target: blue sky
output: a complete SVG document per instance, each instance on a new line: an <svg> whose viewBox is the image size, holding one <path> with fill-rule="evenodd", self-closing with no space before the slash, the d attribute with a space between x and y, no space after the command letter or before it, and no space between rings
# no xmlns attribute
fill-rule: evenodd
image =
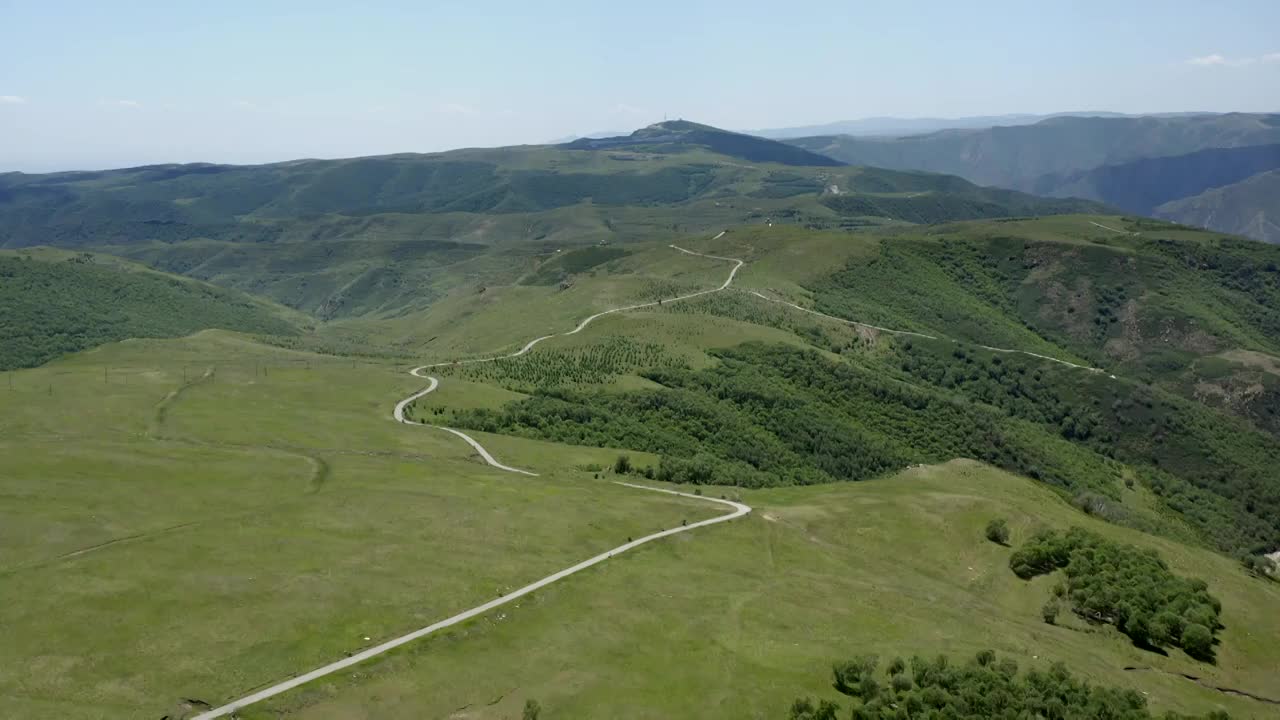
<svg viewBox="0 0 1280 720"><path fill-rule="evenodd" d="M870 116L954 116L1077 110L1140 112L1195 110L1280 111L1280 3L1275 0L1111 0L844 2L547 2L241 2L84 2L0 0L0 171L95 168L170 161L254 162L536 142L581 132L632 129L669 115L736 129L801 125Z"/></svg>

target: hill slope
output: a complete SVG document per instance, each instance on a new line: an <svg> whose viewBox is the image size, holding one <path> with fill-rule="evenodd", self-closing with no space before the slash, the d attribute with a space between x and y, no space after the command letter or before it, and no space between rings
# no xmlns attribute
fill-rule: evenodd
<svg viewBox="0 0 1280 720"><path fill-rule="evenodd" d="M1066 174L1143 158L1185 154L1204 149L1280 143L1280 115L1236 114L1125 118L1073 117L1051 118L1031 125L970 130L951 130L922 135L893 138L857 138L846 136L820 136L787 140L791 144L853 164L956 174L983 185L992 185L1035 192L1037 179L1048 174Z"/></svg>
<svg viewBox="0 0 1280 720"><path fill-rule="evenodd" d="M1280 144L1228 148L1212 148L1178 156L1146 158L1116 165L1107 165L1078 173L1044 176L1037 180L1035 191L1041 194L1062 197L1077 197L1094 199L1128 211L1151 216L1156 207L1165 203L1197 195L1207 190L1234 184L1260 173L1280 168Z"/></svg>
<svg viewBox="0 0 1280 720"><path fill-rule="evenodd" d="M211 328L286 335L298 332L297 317L287 310L237 292L154 271L109 258L44 250L24 253L0 253L0 370L34 366L68 353L127 338L176 337Z"/></svg>
<svg viewBox="0 0 1280 720"><path fill-rule="evenodd" d="M1270 243L1280 243L1280 170L1272 170L1224 187L1212 188L1198 195L1168 202L1153 209L1153 215L1182 223L1242 235Z"/></svg>
<svg viewBox="0 0 1280 720"><path fill-rule="evenodd" d="M550 146L529 146L323 161L309 160L258 166L166 165L86 173L0 174L0 247L43 245L92 249L270 298L324 320L367 316L390 317L421 309L454 292L480 293L487 286L508 284L560 250L602 243L644 240L656 233L702 231L740 224L790 223L815 227L853 227L1102 210L1096 203L1044 198L982 188L956 177L851 167L785 144L675 121L643 129L627 137Z"/></svg>

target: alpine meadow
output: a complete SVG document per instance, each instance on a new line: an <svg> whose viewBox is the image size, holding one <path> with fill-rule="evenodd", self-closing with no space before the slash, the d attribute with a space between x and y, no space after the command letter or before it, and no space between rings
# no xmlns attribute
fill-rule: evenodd
<svg viewBox="0 0 1280 720"><path fill-rule="evenodd" d="M928 37L899 34L905 21L968 37L976 27L939 3L914 21L888 9L834 10L826 21L726 6L646 7L647 39L618 10L500 7L485 23L475 8L208 8L78 8L56 55L19 36L53 37L58 18L37 7L6 9L13 74L1 72L0 131L17 141L0 166L0 719L337 720L656 718L843 720L1280 718L1280 229L1276 226L1280 115L1239 102L1279 69L1272 47L1250 40L1275 12L1244 0L1236 20L1168 7L1150 30L1174 46L1195 25L1242 38L1232 51L1140 66L1134 58L1157 47L1144 33L1111 57L1115 78L1080 58L1064 60L1103 102L1146 66L1155 100L1197 112L1003 111L1013 87L1034 111L1056 96L1022 88L1022 71L1065 91L1071 84L1034 53L993 83L989 109L973 117L939 73L978 73L992 44L1027 54L1026 39L985 37L946 69ZM533 142L534 118L566 112L598 82L641 98L658 76L673 106L702 108L720 126L672 118L617 100L573 125L640 128ZM1078 7L1031 17L985 6L970 10L1015 35L1035 26L1049 55L1067 35L1098 51ZM915 55L893 71L940 109L927 113L864 72L870 47ZM99 78L103 101L71 106L72 77ZM224 115L195 94L220 92L230 76L245 84ZM856 101L812 86L821 74L849 78ZM443 99L416 116L403 113L429 87ZM427 60L392 59L415 36ZM268 153L250 163L220 143ZM156 46L154 58L104 38ZM1114 22L1134 30L1132 9L1116 8ZM208 69L227 50L225 78Z"/></svg>

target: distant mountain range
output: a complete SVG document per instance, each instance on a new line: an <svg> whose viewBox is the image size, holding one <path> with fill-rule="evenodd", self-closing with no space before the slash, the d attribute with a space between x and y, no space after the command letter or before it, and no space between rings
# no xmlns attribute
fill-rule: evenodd
<svg viewBox="0 0 1280 720"><path fill-rule="evenodd" d="M1152 215L1156 207L1172 201L1197 195L1209 189L1232 185L1255 175L1280 168L1280 144L1211 148L1180 155L1147 158L1065 174L1046 175L1037 180L1034 190L1041 195L1095 199L1138 214Z"/></svg>
<svg viewBox="0 0 1280 720"><path fill-rule="evenodd" d="M1153 214L1158 217L1174 220L1178 222L1246 236L1271 243L1280 243L1280 169L1255 175L1237 183L1208 190L1198 195L1169 202L1155 208Z"/></svg>
<svg viewBox="0 0 1280 720"><path fill-rule="evenodd" d="M955 176L857 167L792 145L685 121L651 125L624 136L579 139L568 143L331 160L303 160L252 166L199 164L150 166L106 171L42 174L0 173L0 249L42 245L96 250L141 261L151 266L261 295L321 318L395 314L426 305L460 283L507 283L525 253L651 237L654 232L698 232L737 225L787 223L816 228L859 228L976 219L1107 211L1104 205L1088 200L1045 198L1005 189L981 187ZM445 269L485 256L493 247L522 247L504 262L478 263L462 274Z"/></svg>
<svg viewBox="0 0 1280 720"><path fill-rule="evenodd" d="M951 118L927 118L873 117L814 125L755 130L746 132L763 137L782 140L819 135L888 136L915 135L951 129L980 129L1001 126L1016 126L1033 124L1051 118L1068 117L1132 118L1144 116L1102 111L1076 111L1047 114L1013 114ZM1152 114L1144 117L1182 117L1214 114L1187 112Z"/></svg>
<svg viewBox="0 0 1280 720"><path fill-rule="evenodd" d="M1190 205L1164 205L1217 188L1222 188L1280 167L1280 114L1190 114L1132 117L1101 117L1057 116L1026 125L946 130L901 137L857 137L850 135L822 135L786 140L790 144L852 164L955 174L982 185L1003 187L1041 195L1092 199L1139 214L1150 215L1161 205L1163 217L1225 231L1267 226L1256 218L1275 218L1280 211L1280 195L1270 197L1256 190L1267 183L1255 183L1228 202L1210 202L1219 209L1212 214L1189 210ZM1259 240L1275 236L1271 234L1248 233Z"/></svg>

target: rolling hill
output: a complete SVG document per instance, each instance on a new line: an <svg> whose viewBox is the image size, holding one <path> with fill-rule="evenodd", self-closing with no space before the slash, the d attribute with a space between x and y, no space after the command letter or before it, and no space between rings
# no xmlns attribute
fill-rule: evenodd
<svg viewBox="0 0 1280 720"><path fill-rule="evenodd" d="M36 366L60 356L122 339L177 337L212 328L286 336L297 334L306 324L306 318L273 303L194 280L161 273L114 258L44 249L0 254L0 370Z"/></svg>
<svg viewBox="0 0 1280 720"><path fill-rule="evenodd" d="M161 270L182 274L267 297L323 320L368 316L391 317L423 308L456 289L508 284L562 248L646 239L658 231L697 231L743 223L783 223L819 227L875 227L880 225L1103 210L1099 203L1034 196L976 186L957 177L854 167L785 144L681 121L657 124L626 137L579 141L559 146L528 146L337 160L304 160L260 166L164 165L96 172L0 176L0 247L52 246L89 249L135 259Z"/></svg>
<svg viewBox="0 0 1280 720"><path fill-rule="evenodd" d="M0 402L0 492L21 500L0 507L0 623L15 630L0 649L0 689L20 716L189 716L480 604L634 538L708 517L699 503L620 486L615 480L740 499L756 509L744 518L647 545L425 639L239 712L244 717L442 716L475 706L484 718L514 715L532 698L560 716L783 716L797 694L831 696L830 665L853 652L966 658L992 647L1027 671L1050 672L1057 661L1093 682L1130 690L1154 711L1265 716L1280 691L1274 672L1277 587L1231 557L1278 548L1274 392L1223 403L1257 373L1278 376L1276 247L1149 220L1095 214L880 226L853 232L760 221L693 234L658 225L643 239L540 253L538 242L442 242L436 301L415 300L409 280L386 302L405 312L366 312L275 337L218 333L114 343L11 374ZM982 527L998 516L1020 545L1042 528L1083 528L1142 550L1222 603L1213 664L1181 650L1138 647L1119 626L1065 610L1050 625L1040 618L1056 579L1023 580L1010 571L1010 549L985 539ZM171 244L223 278L284 276L319 283L330 270L386 256L420 263L410 240L358 238L243 243L194 240ZM969 182L927 174L840 167L839 192L812 187L825 170L773 165L738 187L753 202L803 202L841 218L823 202L852 196L915 199L972 192ZM539 473L535 479L486 465L453 433L389 421L394 402L421 391L426 380L404 370L436 361L439 389L408 406L411 417L466 430L504 462ZM56 272L104 269L208 288L103 257L35 249ZM186 316L185 304L163 298L132 305L129 292L108 284L84 317L101 308ZM517 350L532 337L571 330L594 312L644 303L502 361L451 363ZM48 648L73 645L93 662L52 659ZM40 274L31 298L71 291ZM337 332L354 341L309 352ZM128 246L165 256L163 243ZM745 262L729 285L729 257ZM719 287L677 303L656 301Z"/></svg>
<svg viewBox="0 0 1280 720"><path fill-rule="evenodd" d="M763 162L805 166L833 166L843 164L833 158L790 146L780 142L745 134L735 133L688 121L666 121L637 130L629 135L606 138L581 138L567 144L565 148L589 150L626 149L661 153L686 151L689 146L701 146L719 154L758 163Z"/></svg>

